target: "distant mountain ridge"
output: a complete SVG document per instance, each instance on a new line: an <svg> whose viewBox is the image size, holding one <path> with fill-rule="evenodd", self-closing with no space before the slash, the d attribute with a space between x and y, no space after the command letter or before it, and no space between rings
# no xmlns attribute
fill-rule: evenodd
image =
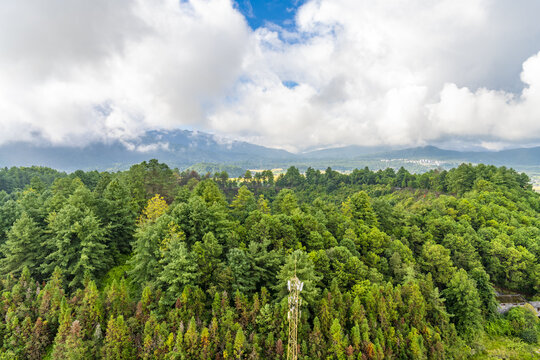
<svg viewBox="0 0 540 360"><path fill-rule="evenodd" d="M469 151L463 152L452 150L446 150L438 148L434 146L426 146L386 152L372 155L371 156L390 158L409 159L418 159L423 158L427 159L448 160L477 163L483 163L496 165L517 166L540 166L540 147L524 148L495 151Z"/></svg>
<svg viewBox="0 0 540 360"><path fill-rule="evenodd" d="M241 141L234 141L217 137L207 133L184 130L150 131L138 139L123 142L117 141L110 143L95 143L81 148L61 146L43 146L21 142L10 143L0 146L0 167L40 165L66 171L83 170L123 170L136 163L154 158L171 166L184 169L197 164L205 164L202 168L213 168L211 164L228 164L243 168L272 168L293 165L320 167L334 166L339 163L343 169L358 167L387 160L404 159L413 160L426 159L456 163L464 162L481 163L512 167L540 167L540 147L525 148L497 151L464 151L447 150L432 146L417 147L402 149L393 149L386 147L349 146L310 151L305 153L295 154L283 150L270 148Z"/></svg>
<svg viewBox="0 0 540 360"><path fill-rule="evenodd" d="M0 146L0 167L37 165L46 166L66 171L83 170L122 170L135 163L154 158L166 163L172 167L184 168L197 163L228 163L239 162L251 164L256 164L262 161L281 161L294 158L294 155L284 150L269 148L240 141L232 141L222 140L210 134L185 130L173 131L150 131L139 139L126 142L116 141L108 144L102 143L94 143L82 148L61 146L42 146L24 142L11 143Z"/></svg>

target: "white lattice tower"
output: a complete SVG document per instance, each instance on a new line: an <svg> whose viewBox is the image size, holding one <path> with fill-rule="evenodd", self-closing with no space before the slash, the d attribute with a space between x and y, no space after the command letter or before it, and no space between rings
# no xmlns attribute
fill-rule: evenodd
<svg viewBox="0 0 540 360"><path fill-rule="evenodd" d="M297 360L298 356L298 341L297 336L298 324L298 320L301 314L301 310L300 309L302 301L300 297L300 293L302 290L304 284L295 276L288 281L288 288L289 292L288 303L289 336L288 343L287 360Z"/></svg>

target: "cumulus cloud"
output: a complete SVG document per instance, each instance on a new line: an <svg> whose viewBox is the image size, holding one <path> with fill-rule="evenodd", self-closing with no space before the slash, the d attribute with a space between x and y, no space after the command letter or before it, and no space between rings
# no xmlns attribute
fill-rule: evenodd
<svg viewBox="0 0 540 360"><path fill-rule="evenodd" d="M3 130L0 134L0 141L41 139L53 143L77 145L99 140L129 139L138 136L142 131L155 128L167 129L204 123L204 107L219 98L237 78L249 35L249 31L244 18L232 6L229 0L193 0L186 2L171 0L98 0L94 1L78 0L25 1L7 0L0 3L0 123Z"/></svg>
<svg viewBox="0 0 540 360"><path fill-rule="evenodd" d="M537 6L530 2L519 2L520 11L512 10L500 2L484 0L463 1L447 0L435 2L425 0L405 1L376 1L320 0L306 3L296 16L297 31L293 33L275 28L260 28L254 34L244 68L244 81L237 83L235 100L225 104L211 116L211 123L217 131L243 135L248 139L271 146L278 146L293 150L322 145L351 144L374 145L420 145L454 136L483 136L487 139L509 139L511 120L516 116L522 117L524 125L535 122L534 112L530 107L518 114L516 106L506 109L507 117L485 115L488 119L475 121L475 113L458 110L463 106L476 107L470 103L497 101L498 105L483 105L485 113L499 111L501 99L512 98L512 93L479 89L471 94L465 94L468 90L453 91L460 86L496 86L513 90L515 85L510 79L516 78L523 58L510 60L517 52L529 55L540 48L538 39L527 43L513 41L520 36L529 40L530 33L540 34L540 25L525 11ZM524 133L539 137L539 132L528 132L526 127L512 139L518 140ZM286 87L283 81L295 81L299 86ZM483 100L470 99L483 96Z"/></svg>
<svg viewBox="0 0 540 360"><path fill-rule="evenodd" d="M515 142L538 139L540 135L540 52L524 62L521 77L525 87L519 95L502 91L497 91L481 88L474 92L466 87L460 88L454 84L446 84L441 92L439 102L429 106L430 131L427 135L431 137L438 133L442 133L457 136L476 136L481 137L489 135L497 139Z"/></svg>
<svg viewBox="0 0 540 360"><path fill-rule="evenodd" d="M493 0L398 0L392 1L312 0L299 7L294 25L286 30L271 23L252 31L231 0L96 0L4 1L0 2L0 136L0 143L18 139L84 146L88 142L119 140L128 145L146 130L188 127L295 151L308 148L351 144L370 145L418 145L443 142L468 143L497 149L512 143L536 143L540 138L540 55L540 23L535 19L540 10L539 1L521 0L511 3Z"/></svg>

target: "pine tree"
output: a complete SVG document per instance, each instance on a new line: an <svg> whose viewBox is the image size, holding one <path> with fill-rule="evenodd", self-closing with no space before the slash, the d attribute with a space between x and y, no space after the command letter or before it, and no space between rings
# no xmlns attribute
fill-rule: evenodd
<svg viewBox="0 0 540 360"><path fill-rule="evenodd" d="M343 339L343 335L342 333L341 326L338 319L334 319L334 320L330 329L331 352L335 355L338 360L342 360L345 359Z"/></svg>
<svg viewBox="0 0 540 360"><path fill-rule="evenodd" d="M376 214L371 205L370 199L368 195L365 191L361 191L351 196L346 202L342 204L342 211L348 218L356 220L362 220L366 225L371 226L377 226L378 224L377 218Z"/></svg>
<svg viewBox="0 0 540 360"><path fill-rule="evenodd" d="M123 315L126 319L130 313L130 296L127 285L126 281L123 277L119 282L115 278L113 281L104 291L105 299L105 308L107 316L108 317L112 316L117 317ZM145 295L143 290L143 299Z"/></svg>
<svg viewBox="0 0 540 360"><path fill-rule="evenodd" d="M239 291L243 293L248 293L253 292L256 288L256 279L252 275L251 271L252 261L247 254L245 250L237 248L232 248L227 255L228 264L233 276L233 281L232 288L235 292Z"/></svg>
<svg viewBox="0 0 540 360"><path fill-rule="evenodd" d="M136 216L135 207L132 202L128 187L124 182L117 178L111 181L107 186L103 195L103 213L102 217L105 223L108 227L108 244L113 255L116 260L123 254L129 254L131 250L131 244L135 231L135 224Z"/></svg>
<svg viewBox="0 0 540 360"><path fill-rule="evenodd" d="M423 270L432 274L434 282L440 287L444 287L448 284L455 273L456 269L453 265L450 255L450 251L443 246L432 242L424 243L421 256L421 263Z"/></svg>
<svg viewBox="0 0 540 360"><path fill-rule="evenodd" d="M86 345L83 339L83 335L81 327L79 321L75 320L72 324L68 334L65 341L65 354L62 356L55 357L55 359L78 360L84 360L88 358L88 350Z"/></svg>
<svg viewBox="0 0 540 360"><path fill-rule="evenodd" d="M460 269L452 278L447 288L442 293L446 300L446 304L448 311L452 316L452 321L455 325L459 333L464 337L468 339L472 339L478 335L482 324L481 303L474 281L470 279L467 273L464 269Z"/></svg>
<svg viewBox="0 0 540 360"><path fill-rule="evenodd" d="M63 279L60 268L56 268L47 284L45 286L40 292L37 299L39 306L38 311L38 315L42 317L48 324L54 334L59 324L59 320L61 317L60 311L62 302L65 301L64 291L62 285Z"/></svg>
<svg viewBox="0 0 540 360"><path fill-rule="evenodd" d="M40 262L40 258L43 252L41 251L42 231L27 213L23 212L21 216L15 221L8 233L6 243L1 246L1 251L5 257L0 260L0 268L3 274L11 273L17 275L21 273L24 267L28 267L33 276L39 274L38 269Z"/></svg>
<svg viewBox="0 0 540 360"><path fill-rule="evenodd" d="M294 193L291 189L282 189L278 194L274 203L277 211L282 214L291 215L293 211L298 208L298 199Z"/></svg>
<svg viewBox="0 0 540 360"><path fill-rule="evenodd" d="M161 304L168 306L173 304L181 293L184 286L195 283L197 279L197 267L196 263L188 251L184 242L180 239L174 239L170 244L169 248L164 257L160 262L163 268L158 278L159 283L163 285L165 291L164 295L160 301Z"/></svg>
<svg viewBox="0 0 540 360"><path fill-rule="evenodd" d="M476 286L482 305L481 307L483 316L487 319L496 316L497 312L497 302L495 296L495 291L493 287L490 282L490 277L483 268L475 268L470 271L470 277L476 282Z"/></svg>
<svg viewBox="0 0 540 360"><path fill-rule="evenodd" d="M242 328L239 328L236 333L235 339L233 347L234 347L234 355L236 359L242 359L242 357L244 350L245 336L243 332Z"/></svg>
<svg viewBox="0 0 540 360"><path fill-rule="evenodd" d="M61 318L59 327L54 340L52 355L53 359L68 359L67 356L69 348L67 343L67 339L69 335L73 320L71 310L67 306L62 309L60 318Z"/></svg>
<svg viewBox="0 0 540 360"><path fill-rule="evenodd" d="M233 215L238 219L242 221L249 215L249 213L257 208L257 203L253 194L244 184L238 191L237 195L236 195L231 204L232 210Z"/></svg>
<svg viewBox="0 0 540 360"><path fill-rule="evenodd" d="M211 284L215 284L220 272L223 268L223 265L220 259L223 247L218 242L213 233L210 232L205 234L201 242L197 242L193 245L192 254L198 268L197 276L198 282L203 289L209 289Z"/></svg>
<svg viewBox="0 0 540 360"><path fill-rule="evenodd" d="M184 336L184 341L187 355L196 358L198 351L199 333L198 335L195 319L196 318L192 317L189 324L188 328Z"/></svg>
<svg viewBox="0 0 540 360"><path fill-rule="evenodd" d="M95 278L104 273L110 265L110 257L105 240L106 233L96 217L91 213L82 219L76 227L80 243L80 252L79 257L70 272L73 278L68 285L73 288L83 285L86 277Z"/></svg>
<svg viewBox="0 0 540 360"><path fill-rule="evenodd" d="M75 193L69 199L67 204L57 213L49 214L49 230L52 236L46 241L46 245L50 252L42 266L43 270L50 275L57 266L61 268L72 289L83 285L85 277L95 278L103 274L110 264L110 259L105 242L106 231L93 212L83 201L91 201L85 198L85 194L82 190L80 193Z"/></svg>
<svg viewBox="0 0 540 360"><path fill-rule="evenodd" d="M102 355L104 359L117 360L129 360L135 358L135 350L132 344L132 341L129 334L129 330L126 324L125 324L123 316L118 316L117 318L111 317L108 323L106 335L102 351Z"/></svg>
<svg viewBox="0 0 540 360"><path fill-rule="evenodd" d="M133 255L129 263L132 268L129 274L133 282L142 288L148 283L153 281L158 277L162 268L160 261L163 252L161 249L169 237L172 220L166 213L155 221L145 221L144 224L139 226L135 235L135 239Z"/></svg>
<svg viewBox="0 0 540 360"><path fill-rule="evenodd" d="M204 327L201 331L200 341L201 351L200 356L201 360L212 359L213 355L211 351L212 344L211 343L212 339L210 339L210 335L209 331L207 327Z"/></svg>
<svg viewBox="0 0 540 360"><path fill-rule="evenodd" d="M43 321L41 317L38 317L34 325L31 338L27 347L26 351L26 355L28 359L35 360L42 359L45 353L47 347L49 346L50 342L47 326L48 325L46 321Z"/></svg>
<svg viewBox="0 0 540 360"><path fill-rule="evenodd" d="M143 210L141 215L138 220L138 225L143 226L149 223L154 223L162 215L168 210L168 206L164 198L158 194L157 194L149 200L146 206Z"/></svg>
<svg viewBox="0 0 540 360"><path fill-rule="evenodd" d="M265 199L264 195L260 194L257 203L257 207L259 211L263 214L270 214L271 211L270 208L268 200Z"/></svg>
<svg viewBox="0 0 540 360"><path fill-rule="evenodd" d="M319 318L315 317L314 321L313 330L309 336L309 354L312 358L317 359L321 359L325 358L326 352L326 346L323 334L322 335L321 328Z"/></svg>
<svg viewBox="0 0 540 360"><path fill-rule="evenodd" d="M87 338L91 338L94 333L96 328L101 322L103 318L103 311L100 294L94 281L89 281L86 286L83 292L83 297L80 305L76 308L77 318L81 323L80 325L82 328L81 334Z"/></svg>

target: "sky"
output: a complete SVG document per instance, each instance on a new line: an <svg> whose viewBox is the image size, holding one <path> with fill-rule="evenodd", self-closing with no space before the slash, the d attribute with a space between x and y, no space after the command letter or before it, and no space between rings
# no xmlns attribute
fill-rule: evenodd
<svg viewBox="0 0 540 360"><path fill-rule="evenodd" d="M57 145L84 146L93 142L128 142L151 130L192 129L296 152L319 148L350 145L407 147L431 144L457 149L486 148L491 150L540 144L540 21L540 3L536 0L293 0L289 1L221 0L4 0L0 2L0 144L17 141Z"/></svg>

